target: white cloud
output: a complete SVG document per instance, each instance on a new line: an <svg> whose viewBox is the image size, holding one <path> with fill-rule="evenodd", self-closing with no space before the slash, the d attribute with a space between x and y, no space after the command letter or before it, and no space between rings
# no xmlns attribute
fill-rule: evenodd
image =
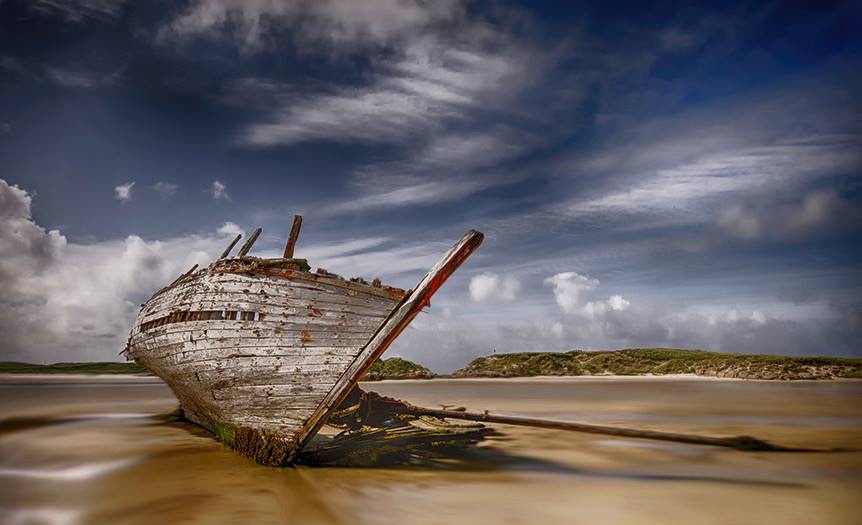
<svg viewBox="0 0 862 525"><path fill-rule="evenodd" d="M167 199L174 196L179 186L176 184L160 181L154 184L153 189L158 193L164 198Z"/></svg>
<svg viewBox="0 0 862 525"><path fill-rule="evenodd" d="M221 236L230 237L234 237L239 234L239 235L243 234L243 230L236 224L228 221L223 224L222 226L217 229L217 233Z"/></svg>
<svg viewBox="0 0 862 525"><path fill-rule="evenodd" d="M211 192L213 198L217 200L227 200L230 198L226 188L226 184L225 184L218 180L214 180L212 185Z"/></svg>
<svg viewBox="0 0 862 525"><path fill-rule="evenodd" d="M165 242L147 242L136 236L93 245L71 244L58 230L46 231L34 223L30 215L31 198L24 190L0 180L0 209L5 210L0 219L0 251L6 255L0 261L0 288L5 289L0 305L0 330L4 335L3 357L37 360L57 360L112 359L121 348L140 301L194 263L206 263L209 259L206 252L214 249L212 240L196 236Z"/></svg>
<svg viewBox="0 0 862 525"><path fill-rule="evenodd" d="M614 295L608 299L607 303L612 310L619 311L625 310L629 307L631 303L619 295Z"/></svg>
<svg viewBox="0 0 862 525"><path fill-rule="evenodd" d="M470 280L469 287L470 298L475 302L511 302L515 300L520 290L520 282L512 276L501 276L497 274L488 272L477 275Z"/></svg>
<svg viewBox="0 0 862 525"><path fill-rule="evenodd" d="M605 322L608 315L629 309L631 303L620 295L614 295L605 300L587 300L587 298L600 284L599 280L573 272L561 272L545 279L543 284L552 286L556 302L565 314L576 315L598 321Z"/></svg>
<svg viewBox="0 0 862 525"><path fill-rule="evenodd" d="M132 181L125 184L118 185L114 188L115 194L115 198L119 200L123 203L129 202L132 197L132 190L136 182Z"/></svg>
<svg viewBox="0 0 862 525"><path fill-rule="evenodd" d="M20 360L42 362L115 359L124 344L139 306L154 292L196 264L206 266L224 249L225 237L240 231L237 225L229 222L210 233L188 235L149 242L136 235L88 244L71 243L57 230L47 231L34 222L30 214L31 196L24 190L0 179L0 253L5 254L0 260L0 329L4 341L0 348L0 360ZM419 273L428 269L448 247L447 243L425 243L385 249L386 238L365 238L301 245L299 253L314 264L347 276L392 277L411 272ZM405 286L415 285L414 274L403 283L389 283Z"/></svg>
<svg viewBox="0 0 862 525"><path fill-rule="evenodd" d="M599 285L599 281L574 272L562 272L549 277L544 280L544 284L552 286L554 295L556 302L565 313L574 313L580 309L583 303L582 298L585 293L593 290Z"/></svg>
<svg viewBox="0 0 862 525"><path fill-rule="evenodd" d="M593 318L601 317L602 316L609 312L617 312L627 310L631 304L631 303L620 295L615 295L606 300L600 300L587 302L583 307L583 311L588 317Z"/></svg>

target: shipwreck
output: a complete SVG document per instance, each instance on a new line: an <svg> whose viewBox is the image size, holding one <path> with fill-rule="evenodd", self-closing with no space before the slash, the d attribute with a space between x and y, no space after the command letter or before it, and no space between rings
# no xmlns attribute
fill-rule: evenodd
<svg viewBox="0 0 862 525"><path fill-rule="evenodd" d="M248 255L261 231L258 227L234 256L229 255L242 236L236 236L220 257L203 270L195 266L154 294L141 308L122 353L162 378L177 397L183 417L206 429L240 453L263 465L282 466L298 462L335 465L356 465L385 455L412 458L428 453L428 447L457 446L477 443L494 430L484 426L485 422L762 451L823 451L780 446L749 436L711 437L467 411L462 407L436 409L421 407L359 389L357 382L425 306L446 280L482 243L483 233L469 230L410 291L359 278L346 279L322 269L311 272L307 260L293 257L302 220L296 215L282 258L261 258ZM325 424L341 430L339 434L307 447Z"/></svg>
<svg viewBox="0 0 862 525"><path fill-rule="evenodd" d="M407 291L360 278L346 279L322 269L311 272L307 260L293 257L302 219L296 215L282 258L261 258L248 255L261 230L256 229L233 257L230 253L242 237L238 234L218 259L202 270L194 267L157 292L142 306L122 354L160 376L177 396L184 416L258 462L276 466L292 463L327 420L354 393L357 382L421 310L429 304L431 296L483 241L482 233L472 230L453 246L413 289Z"/></svg>

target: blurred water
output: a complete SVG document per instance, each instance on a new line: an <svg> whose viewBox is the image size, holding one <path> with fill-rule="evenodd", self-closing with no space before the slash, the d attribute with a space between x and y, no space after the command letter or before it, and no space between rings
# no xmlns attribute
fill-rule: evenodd
<svg viewBox="0 0 862 525"><path fill-rule="evenodd" d="M427 467L375 468L262 468L236 455L196 427L164 417L177 407L168 387L153 378L27 378L6 375L0 381L0 524L289 523L591 523L857 523L862 492L862 452L822 454L750 453L706 447L516 427L497 427L500 433L472 451ZM657 378L397 381L366 384L365 388L427 406L463 405L471 409L628 425L642 428L719 435L750 434L787 445L849 448L862 447L862 382L758 382Z"/></svg>

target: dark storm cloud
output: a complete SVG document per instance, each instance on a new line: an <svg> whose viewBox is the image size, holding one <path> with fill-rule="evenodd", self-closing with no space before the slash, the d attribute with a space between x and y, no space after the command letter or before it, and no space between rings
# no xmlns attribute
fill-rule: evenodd
<svg viewBox="0 0 862 525"><path fill-rule="evenodd" d="M442 292L434 307L392 349L445 371L487 351L657 345L695 346L732 351L859 354L860 160L862 133L858 110L860 42L847 23L860 13L852 6L731 5L561 5L473 2L195 0L187 3L79 1L0 3L0 175L4 176L3 254L14 250L28 271L4 275L3 317L30 320L1 326L9 341L3 353L33 360L57 358L85 347L99 358L113 358L139 301L174 275L220 251L225 237L263 225L260 253L278 253L293 213L306 214L300 255L343 275L379 276L406 288L468 227L486 231L487 243Z"/></svg>

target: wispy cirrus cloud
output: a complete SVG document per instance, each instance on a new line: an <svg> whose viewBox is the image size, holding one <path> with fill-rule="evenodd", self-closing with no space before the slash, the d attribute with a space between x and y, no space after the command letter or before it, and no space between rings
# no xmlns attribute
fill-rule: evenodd
<svg viewBox="0 0 862 525"><path fill-rule="evenodd" d="M323 94L298 95L291 93L283 98L282 107L274 119L249 125L241 137L246 144L257 146L270 146L311 141L358 142L401 142L441 127L444 123L462 121L470 112L490 105L490 101L518 88L528 70L519 53L473 48L453 49L441 42L423 43L406 47L403 56L395 61L381 63L373 80L366 85L345 87Z"/></svg>
<svg viewBox="0 0 862 525"><path fill-rule="evenodd" d="M460 0L441 0L434 2L423 2L415 0L376 0L361 2L346 0L324 0L312 2L297 0L276 1L262 0L195 0L160 30L159 38L164 41L181 41L192 38L229 39L247 51L258 51L272 45L271 34L280 28L289 27L293 30L293 38L303 45L353 46L365 43L377 45L422 33L430 26L451 20L462 15L465 3Z"/></svg>
<svg viewBox="0 0 862 525"><path fill-rule="evenodd" d="M388 0L366 3L331 1L312 4L204 0L195 3L165 29L179 39L214 33L243 45L252 41L264 47L256 52L266 52L267 36L277 29L269 20L296 30L307 24L315 28L315 38L328 39L332 46L349 50L359 41L383 47L388 52L373 60L363 82L330 89L326 92L303 93L294 86L263 78L245 78L228 84L227 99L250 104L260 95L281 108L275 119L256 123L247 127L241 139L249 144L263 146L325 140L340 142L399 142L438 126L444 121L464 118L470 110L481 108L505 108L505 95L522 89L544 58L508 32L504 26L493 27L469 16L462 0L432 3ZM241 26L240 36L227 27ZM272 114L271 103L265 113ZM329 25L338 28L327 32ZM447 20L452 26L440 25Z"/></svg>
<svg viewBox="0 0 862 525"><path fill-rule="evenodd" d="M862 162L862 130L842 109L852 99L851 90L833 86L827 89L798 83L768 96L759 94L723 107L701 108L661 119L648 120L639 127L626 131L595 153L578 157L558 169L569 173L574 195L554 209L569 216L584 218L599 218L617 215L662 215L691 223L711 221L718 207L755 195L803 187L831 177L846 175Z"/></svg>
<svg viewBox="0 0 862 525"><path fill-rule="evenodd" d="M349 46L344 39L378 47L382 51L373 58L361 82L309 91L272 79L246 77L226 83L221 101L257 110L258 117L239 134L239 145L270 148L315 142L393 145L398 151L393 158L364 165L355 170L348 184L356 197L326 206L325 214L351 213L396 206L427 205L459 199L513 179L505 173L480 173L541 145L545 140L515 128L494 123L512 114L513 102L554 59L509 31L504 24L493 26L469 15L458 1L446 7L410 2L381 2L378 6L394 18L404 17L405 25L394 24L385 35L352 30L329 39L329 46ZM244 44L248 40L220 30L220 23L238 16L248 28L242 32L256 43L251 52L266 52L265 35L274 28L256 22L268 16L293 29L310 22L294 19L292 8L253 4L228 15L222 14L229 2L201 2L191 12L219 12L193 30L179 30L188 37L202 32L215 32ZM350 27L364 24L365 10L325 1L319 8L322 17ZM479 113L486 122L478 130L474 122ZM341 18L357 16L357 20L345 23ZM451 25L437 23L445 18Z"/></svg>
<svg viewBox="0 0 862 525"><path fill-rule="evenodd" d="M510 181L518 177L491 171L496 166L526 153L540 141L527 133L500 126L490 126L486 129L474 131L453 131L434 136L401 159L365 165L356 170L351 185L360 194L356 199L331 206L329 210L336 213L394 206L405 206L419 204L430 204L458 199L493 186Z"/></svg>

